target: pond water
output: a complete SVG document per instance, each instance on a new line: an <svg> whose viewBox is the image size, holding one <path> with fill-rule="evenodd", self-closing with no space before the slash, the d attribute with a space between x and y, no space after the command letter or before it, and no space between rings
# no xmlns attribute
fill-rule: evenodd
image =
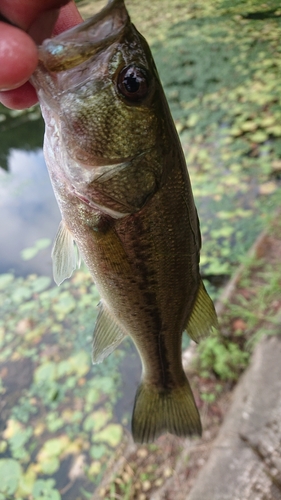
<svg viewBox="0 0 281 500"><path fill-rule="evenodd" d="M0 190L1 206L0 217L1 233L0 262L0 273L11 271L17 276L26 276L32 273L51 276L51 266L50 245L31 260L24 260L21 256L22 250L33 246L38 239L48 238L51 242L54 238L60 219L60 215L50 182L43 155L42 149L31 151L13 148L10 152L8 158L8 172L0 169Z"/></svg>
<svg viewBox="0 0 281 500"><path fill-rule="evenodd" d="M51 242L54 238L60 219L60 215L50 182L42 150L44 123L38 106L26 111L8 110L1 105L0 112L0 204L1 243L0 252L0 273L12 271L15 276L26 276L32 273L51 276L51 265L50 248ZM45 240L42 250L31 259L22 259L22 250L35 246L37 241L41 239Z"/></svg>

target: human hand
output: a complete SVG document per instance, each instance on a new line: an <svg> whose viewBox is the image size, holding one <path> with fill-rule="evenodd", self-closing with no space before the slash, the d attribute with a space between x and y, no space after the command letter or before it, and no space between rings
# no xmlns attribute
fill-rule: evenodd
<svg viewBox="0 0 281 500"><path fill-rule="evenodd" d="M53 34L57 34L79 23L82 19L75 5L73 0L24 0L0 0L0 13L15 26L0 21L0 101L7 107L14 109L23 109L31 106L37 102L37 97L35 89L28 81L38 63L37 44Z"/></svg>

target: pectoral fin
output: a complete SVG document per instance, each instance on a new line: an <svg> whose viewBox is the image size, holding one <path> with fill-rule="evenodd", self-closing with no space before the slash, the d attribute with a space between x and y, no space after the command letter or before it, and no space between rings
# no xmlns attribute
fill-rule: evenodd
<svg viewBox="0 0 281 500"><path fill-rule="evenodd" d="M199 342L200 340L208 335L213 328L218 329L218 322L215 309L212 301L208 294L202 281L201 280L192 312L189 318L186 328L188 334L195 342Z"/></svg>
<svg viewBox="0 0 281 500"><path fill-rule="evenodd" d="M53 271L54 280L59 286L63 281L71 276L74 270L80 266L80 261L78 251L75 247L74 240L70 232L65 225L64 221L61 221L57 233L52 251Z"/></svg>
<svg viewBox="0 0 281 500"><path fill-rule="evenodd" d="M92 357L93 363L101 363L122 341L126 335L120 328L116 323L112 315L105 305L101 301L100 305L100 309L97 320L93 335L93 345Z"/></svg>

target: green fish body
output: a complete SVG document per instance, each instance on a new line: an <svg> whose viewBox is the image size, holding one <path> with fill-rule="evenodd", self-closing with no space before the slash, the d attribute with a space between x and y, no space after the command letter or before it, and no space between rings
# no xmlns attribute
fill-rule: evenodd
<svg viewBox="0 0 281 500"><path fill-rule="evenodd" d="M101 296L100 308L93 336L93 362L99 363L114 350L128 334L134 342L142 361L142 379L136 395L132 421L132 431L135 442L150 442L166 430L181 437L201 433L200 417L187 379L182 366L181 353L182 334L185 329L196 342L218 324L213 304L206 292L199 273L200 231L190 183L182 150L149 47L132 23L122 0L113 0L98 14L84 23L44 43L39 50L41 62L33 78L46 124L44 150L51 179L62 217L53 252L54 278L58 284L71 275L77 264L76 245L92 275Z"/></svg>

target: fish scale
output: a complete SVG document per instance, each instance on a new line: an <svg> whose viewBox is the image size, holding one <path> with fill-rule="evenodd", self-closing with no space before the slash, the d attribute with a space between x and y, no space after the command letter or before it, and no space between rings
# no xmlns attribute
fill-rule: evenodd
<svg viewBox="0 0 281 500"><path fill-rule="evenodd" d="M74 242L91 273L101 296L98 316L93 335L93 362L100 363L128 336L133 340L142 361L142 378L136 395L132 420L133 439L138 442L151 442L165 431L184 436L202 433L200 418L181 360L181 342L184 329L196 341L218 326L213 304L204 287L199 272L201 239L198 219L183 153L154 62L148 45L131 22L123 0L111 0L105 8L90 20L43 43L39 50L41 62L32 79L37 91L46 126L44 149L47 164L62 218L52 254L55 280L58 284L71 275L78 262Z"/></svg>

